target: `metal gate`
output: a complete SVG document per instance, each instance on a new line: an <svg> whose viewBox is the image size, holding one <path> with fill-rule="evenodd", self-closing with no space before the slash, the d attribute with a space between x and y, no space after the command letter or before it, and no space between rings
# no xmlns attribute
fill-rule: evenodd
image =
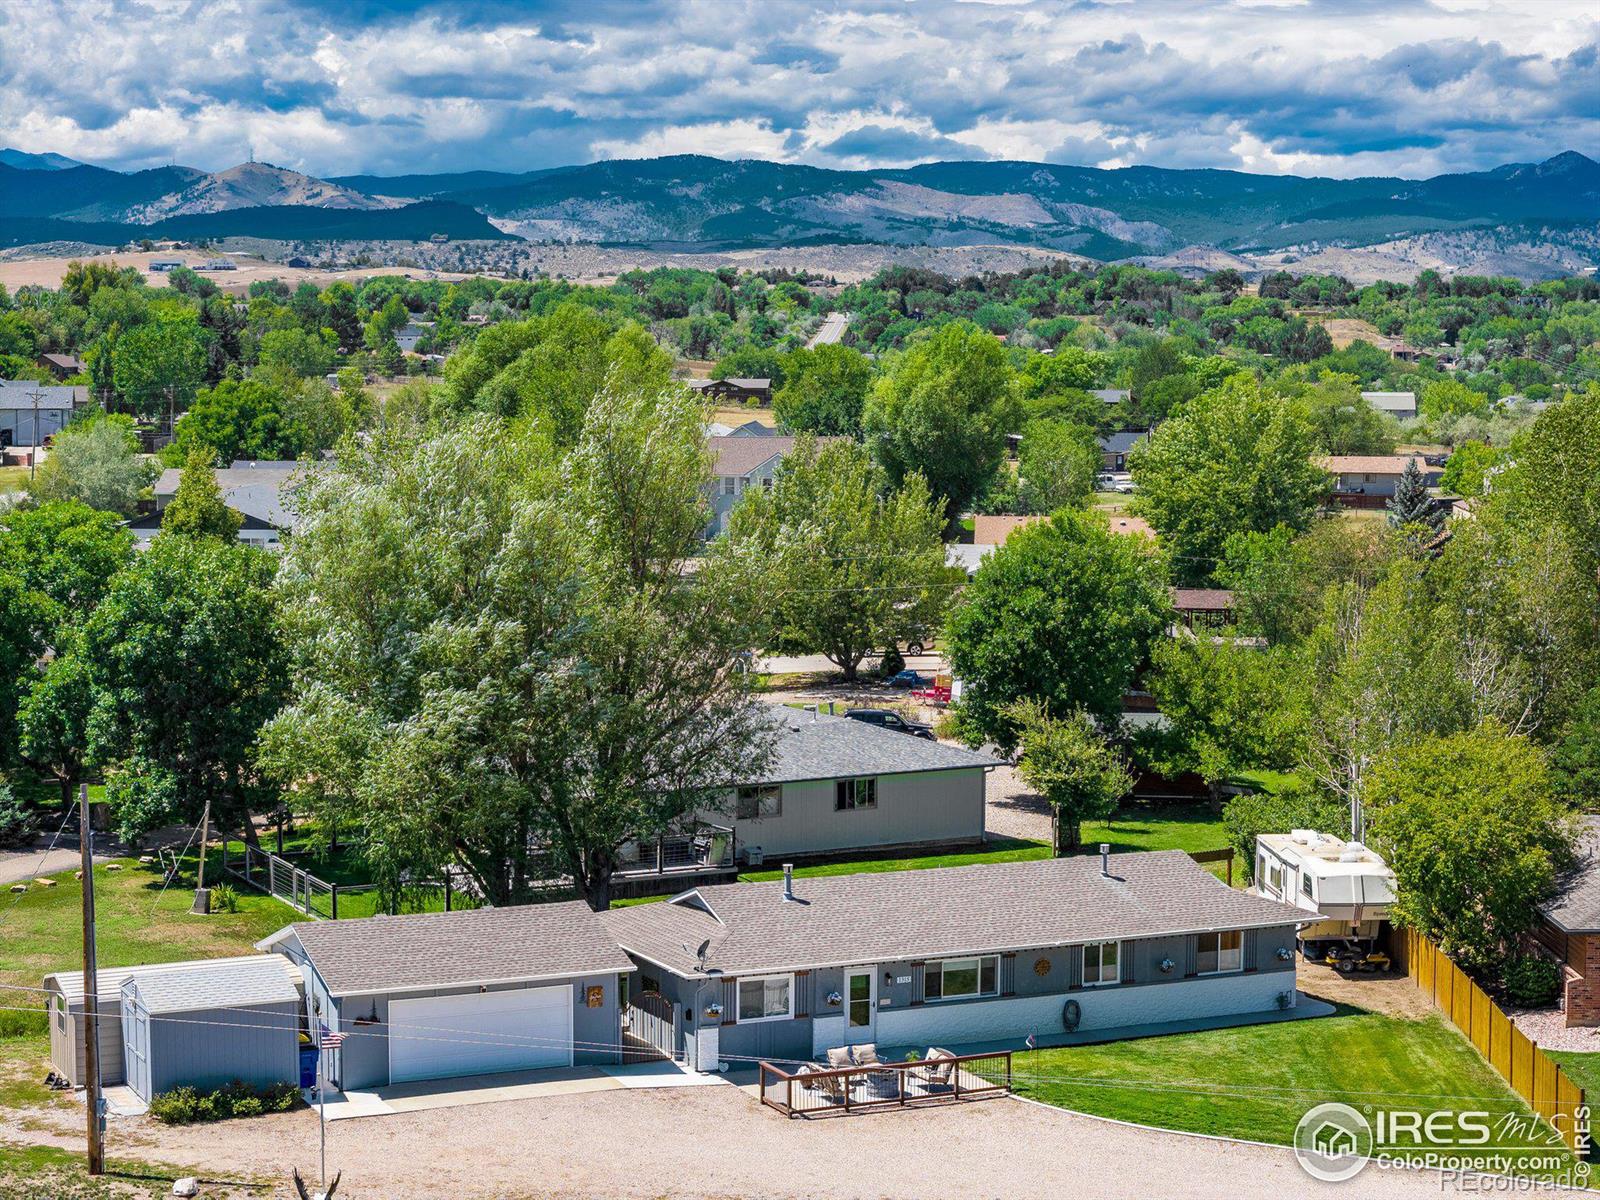
<svg viewBox="0 0 1600 1200"><path fill-rule="evenodd" d="M629 1063L679 1059L679 1039L680 1014L677 1006L657 992L649 991L642 994L628 1003L624 1011L624 1027L622 1033L623 1061Z"/></svg>

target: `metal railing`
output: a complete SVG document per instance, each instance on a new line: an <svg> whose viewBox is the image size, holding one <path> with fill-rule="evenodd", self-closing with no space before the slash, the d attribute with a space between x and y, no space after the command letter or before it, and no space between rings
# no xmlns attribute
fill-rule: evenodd
<svg viewBox="0 0 1600 1200"><path fill-rule="evenodd" d="M320 878L280 855L245 844L236 852L225 840L222 847L222 869L229 875L284 902L312 919L340 919L342 901L346 917L370 916L386 910L378 904L378 884L334 884ZM477 898L454 881L452 874L442 881L420 880L405 885L417 893L436 892L443 911L479 907Z"/></svg>
<svg viewBox="0 0 1600 1200"><path fill-rule="evenodd" d="M685 831L669 833L651 841L637 841L625 846L620 854L616 877L624 879L647 875L733 869L736 863L735 831L732 827L706 823Z"/></svg>
<svg viewBox="0 0 1600 1200"><path fill-rule="evenodd" d="M759 1102L791 1117L855 1112L885 1107L987 1098L1012 1091L1012 1055L1011 1051L960 1056L938 1056L924 1060L830 1068L802 1066L792 1073L764 1060L759 1066Z"/></svg>

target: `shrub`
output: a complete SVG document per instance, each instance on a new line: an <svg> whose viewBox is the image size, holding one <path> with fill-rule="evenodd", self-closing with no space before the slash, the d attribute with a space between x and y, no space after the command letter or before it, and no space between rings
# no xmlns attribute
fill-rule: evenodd
<svg viewBox="0 0 1600 1200"><path fill-rule="evenodd" d="M28 846L34 840L37 830L34 814L27 804L15 796L8 784L0 779L0 848L12 848Z"/></svg>
<svg viewBox="0 0 1600 1200"><path fill-rule="evenodd" d="M155 1096L150 1103L150 1115L167 1124L183 1124L207 1122L237 1117L252 1117L266 1113L287 1111L299 1101L301 1095L293 1084L281 1083L258 1090L241 1081L235 1080L211 1092L203 1093L186 1084Z"/></svg>
<svg viewBox="0 0 1600 1200"><path fill-rule="evenodd" d="M1505 967L1504 978L1506 994L1511 1003L1519 1007L1538 1008L1552 1004L1559 993L1561 985L1561 971L1557 964L1545 959L1526 956L1510 960Z"/></svg>
<svg viewBox="0 0 1600 1200"><path fill-rule="evenodd" d="M897 646L890 645L883 655L878 667L878 675L882 678L890 678L905 669L905 662L901 652Z"/></svg>
<svg viewBox="0 0 1600 1200"><path fill-rule="evenodd" d="M212 911L225 911L231 913L238 912L239 897L236 889L227 884L220 884L210 888L210 898Z"/></svg>

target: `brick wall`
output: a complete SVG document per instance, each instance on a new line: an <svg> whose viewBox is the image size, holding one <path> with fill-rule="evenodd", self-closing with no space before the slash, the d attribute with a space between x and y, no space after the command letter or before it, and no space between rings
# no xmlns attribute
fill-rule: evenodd
<svg viewBox="0 0 1600 1200"><path fill-rule="evenodd" d="M1600 1026L1600 936L1589 934L1571 934L1568 938L1566 961L1568 969L1565 990L1565 1022L1567 1026Z"/></svg>

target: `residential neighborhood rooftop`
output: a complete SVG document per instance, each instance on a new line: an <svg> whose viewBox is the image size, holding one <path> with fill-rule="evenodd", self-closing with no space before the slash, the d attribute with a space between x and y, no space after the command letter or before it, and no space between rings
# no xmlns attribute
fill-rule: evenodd
<svg viewBox="0 0 1600 1200"><path fill-rule="evenodd" d="M143 1008L150 1013L174 1013L222 1007L236 1007L270 1003L299 1004L300 994L284 968L285 959L242 958L231 963L215 964L211 970L201 971L180 967L132 977Z"/></svg>
<svg viewBox="0 0 1600 1200"><path fill-rule="evenodd" d="M1282 926L1304 920L1300 910L1228 887L1180 850L1111 854L1106 875L1096 855L1019 862L799 879L793 900L785 899L783 881L705 886L662 903L611 910L601 917L620 945L644 959L691 978L717 970L731 975L1012 950L1169 934ZM705 940L710 944L702 966L694 950Z"/></svg>
<svg viewBox="0 0 1600 1200"><path fill-rule="evenodd" d="M1581 818L1582 828L1576 862L1563 878L1561 889L1555 897L1538 907L1550 922L1566 933L1600 933L1600 816L1586 815Z"/></svg>
<svg viewBox="0 0 1600 1200"><path fill-rule="evenodd" d="M757 778L738 781L742 783L776 783L971 768L985 768L1001 765L998 759L961 748L918 738L853 719L776 705L771 709L778 732L772 765Z"/></svg>
<svg viewBox="0 0 1600 1200"><path fill-rule="evenodd" d="M459 985L531 981L574 974L631 971L633 966L610 937L594 912L581 900L532 905L292 924L256 944L267 951L291 934L297 937L317 974L333 996Z"/></svg>
<svg viewBox="0 0 1600 1200"><path fill-rule="evenodd" d="M1317 465L1328 471L1340 474L1402 474L1409 462L1415 461L1419 469L1425 473L1440 470L1430 464L1420 455L1329 455L1317 457L1314 461Z"/></svg>

